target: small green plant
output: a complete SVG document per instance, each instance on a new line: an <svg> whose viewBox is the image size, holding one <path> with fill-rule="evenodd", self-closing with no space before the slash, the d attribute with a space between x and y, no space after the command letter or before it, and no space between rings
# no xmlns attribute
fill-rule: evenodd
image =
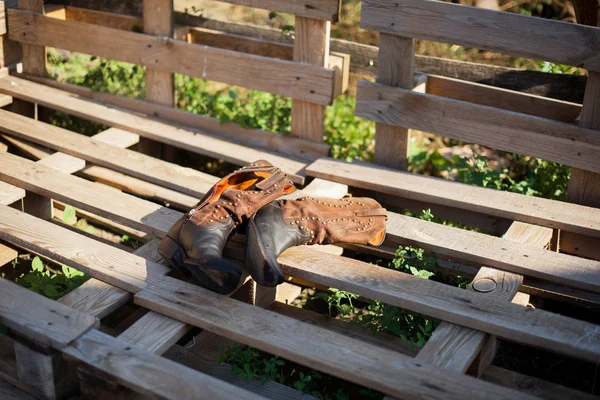
<svg viewBox="0 0 600 400"><path fill-rule="evenodd" d="M345 317L351 317L354 313L354 307L352 303L352 300L358 299L359 296L355 294L346 291L340 290L334 288L330 288L329 291L331 293L317 293L315 296L324 300L328 304L329 312L329 316L333 316L332 311L332 307L340 314Z"/></svg>
<svg viewBox="0 0 600 400"><path fill-rule="evenodd" d="M31 261L31 271L26 274L22 274L14 281L22 286L52 299L58 299L71 291L85 282L89 277L77 270L62 264L61 271L51 272L39 257L35 256Z"/></svg>
<svg viewBox="0 0 600 400"><path fill-rule="evenodd" d="M88 224L87 219L83 218L78 219L76 215L77 210L74 206L67 205L63 211L62 218L63 222L64 222L88 233L92 234L96 233L96 228L93 226Z"/></svg>
<svg viewBox="0 0 600 400"><path fill-rule="evenodd" d="M269 381L283 382L283 376L280 368L286 363L277 357L264 358L260 351L251 347L244 347L238 345L231 347L226 347L222 349L218 363L226 362L231 366L233 374L250 379L259 378L263 384Z"/></svg>

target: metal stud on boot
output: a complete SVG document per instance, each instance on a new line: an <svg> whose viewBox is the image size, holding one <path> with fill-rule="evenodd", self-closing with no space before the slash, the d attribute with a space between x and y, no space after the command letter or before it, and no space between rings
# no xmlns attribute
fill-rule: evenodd
<svg viewBox="0 0 600 400"><path fill-rule="evenodd" d="M378 202L369 198L323 199L304 198L297 200L283 200L271 202L256 213L249 221L247 231L246 268L256 282L264 286L276 286L284 281L284 274L276 258L287 248L298 245L345 243L379 245L384 241L386 229L387 212Z"/></svg>
<svg viewBox="0 0 600 400"><path fill-rule="evenodd" d="M296 190L293 184L286 175L267 161L259 160L228 175L219 181L196 206L172 226L161 242L158 251L171 267L176 268L195 283L218 293L229 294L237 288L241 280L242 272L241 267L222 258L222 252L228 238L234 229L263 206L280 197Z"/></svg>

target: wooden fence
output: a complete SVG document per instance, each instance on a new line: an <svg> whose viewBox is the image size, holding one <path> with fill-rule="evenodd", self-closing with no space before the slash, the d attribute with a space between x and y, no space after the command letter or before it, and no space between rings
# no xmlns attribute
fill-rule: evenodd
<svg viewBox="0 0 600 400"><path fill-rule="evenodd" d="M88 398L154 397L165 398L307 398L305 394L272 382L266 385L236 378L226 366L214 366L219 345L233 340L398 398L590 398L587 394L490 365L501 338L597 364L600 359L600 338L596 324L528 307L528 292L592 304L600 303L598 182L600 147L596 108L599 29L426 0L364 0L360 27L380 32L379 50L329 39L330 24L338 19L340 2L330 0L267 2L268 9L296 14L295 43L257 37L255 27L252 35L240 36L240 26L219 24L173 13L172 1L145 0L142 18L70 7L45 5L40 0L23 0L5 12L8 28L0 31L4 53L0 91L2 104L14 111L0 110L0 132L10 146L28 155L29 159L0 150L0 257L0 265L15 257L17 247L86 272L93 278L56 302L0 278L0 320L10 334L0 337L0 394L19 398L61 398L77 392ZM278 257L290 281L275 291L248 282L229 299L172 277L155 250L162 236L219 178L157 158L157 142L241 165L263 157L281 168L304 188L294 195L341 197L349 191L374 196L391 209L386 243L375 250L351 245L352 250L390 258L398 245L415 245L437 254L441 262L475 272L470 291L391 270L342 255L342 248L295 247ZM568 203L497 191L406 172L410 128L573 166ZM292 135L286 136L226 124L174 108L174 72L292 97ZM322 288L334 287L444 321L419 352L390 335L373 335L359 327L286 305L299 294L297 283ZM506 87L521 88L538 79L549 83L544 93L531 94L487 85L480 69L465 63L446 76L431 73L430 59L414 56L414 38L442 41L581 66L590 70L588 78L552 77L500 69ZM146 66L147 100L141 101L93 91L46 78L46 47L77 51ZM372 58L376 51L376 82L359 82L356 114L377 122L375 164L348 163L327 157L329 149L322 142L324 110L348 86L348 72L368 74L371 68L351 60ZM68 204L76 207L81 215L120 230L146 243L133 252L52 220ZM44 123L44 109L53 109L111 127L91 138ZM498 237L405 216L396 210L427 208L467 225L484 227ZM136 308L123 330L112 335L102 332L99 320L134 304ZM243 263L243 237L235 237L226 247L226 256ZM22 47L22 74L6 67L19 58L8 50ZM586 87L583 105L577 103L577 91L564 89L573 82ZM263 7L265 2L231 0L237 4ZM179 345L193 336L191 351ZM457 66L448 60L436 68ZM513 72L528 79L514 81ZM141 152L127 149L141 143Z"/></svg>

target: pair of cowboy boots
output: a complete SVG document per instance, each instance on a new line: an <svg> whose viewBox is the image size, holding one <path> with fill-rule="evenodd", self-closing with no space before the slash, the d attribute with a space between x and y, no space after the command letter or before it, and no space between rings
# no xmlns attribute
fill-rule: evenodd
<svg viewBox="0 0 600 400"><path fill-rule="evenodd" d="M242 283L243 270L241 266L222 258L222 252L228 238L236 228L245 228L247 232L246 259L246 269L257 283L266 286L276 286L284 281L284 274L276 258L288 247L304 244L346 243L380 245L385 237L385 223L388 214L375 200L367 198L324 199L305 198L296 200L276 200L285 195L294 192L296 188L286 175L267 161L259 160L224 177L205 195L197 205L173 225L159 246L159 253L170 265L201 286L221 294L230 294Z"/></svg>

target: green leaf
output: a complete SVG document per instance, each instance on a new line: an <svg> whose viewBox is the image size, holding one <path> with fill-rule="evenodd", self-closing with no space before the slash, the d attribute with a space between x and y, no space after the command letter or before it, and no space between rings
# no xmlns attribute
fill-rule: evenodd
<svg viewBox="0 0 600 400"><path fill-rule="evenodd" d="M32 261L32 265L31 263L32 269L33 271L42 272L44 271L44 266L42 261L37 255Z"/></svg>
<svg viewBox="0 0 600 400"><path fill-rule="evenodd" d="M59 297L59 295L55 287L51 285L45 285L43 289L44 294L48 297L54 299Z"/></svg>
<svg viewBox="0 0 600 400"><path fill-rule="evenodd" d="M96 230L97 229L93 226L89 225L84 228L84 231L91 234L95 234Z"/></svg>
<svg viewBox="0 0 600 400"><path fill-rule="evenodd" d="M63 221L68 224L74 224L77 222L76 213L76 208L72 206L68 205L64 208L63 215Z"/></svg>

